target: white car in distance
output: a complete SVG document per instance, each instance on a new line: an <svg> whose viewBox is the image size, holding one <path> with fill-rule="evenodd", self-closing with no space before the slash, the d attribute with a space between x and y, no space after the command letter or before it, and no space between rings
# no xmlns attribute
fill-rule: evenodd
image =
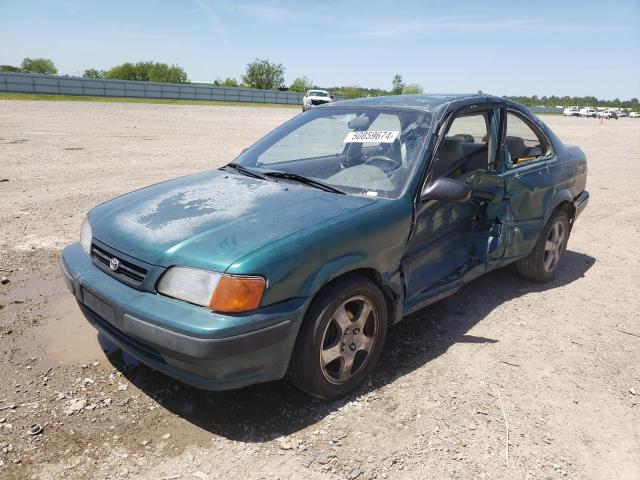
<svg viewBox="0 0 640 480"><path fill-rule="evenodd" d="M334 102L328 91L314 89L307 92L303 99L302 111L304 112L315 106Z"/></svg>
<svg viewBox="0 0 640 480"><path fill-rule="evenodd" d="M597 115L601 118L612 119L618 119L618 115L616 111L612 109L605 109L604 111L600 111Z"/></svg>
<svg viewBox="0 0 640 480"><path fill-rule="evenodd" d="M593 108L588 107L586 108L581 108L579 113L581 117L590 117L597 118L598 114L597 110Z"/></svg>
<svg viewBox="0 0 640 480"><path fill-rule="evenodd" d="M564 116L579 117L580 115L580 108L577 106L570 106L572 107L568 107L564 108L563 114Z"/></svg>

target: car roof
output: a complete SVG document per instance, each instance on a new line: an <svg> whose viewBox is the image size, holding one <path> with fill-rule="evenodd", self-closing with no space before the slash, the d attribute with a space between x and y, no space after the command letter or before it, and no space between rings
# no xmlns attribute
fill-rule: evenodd
<svg viewBox="0 0 640 480"><path fill-rule="evenodd" d="M416 94L414 95L402 95L384 96L368 97L339 101L332 104L331 107L348 106L385 107L399 107L430 111L437 110L453 102L472 102L484 103L494 101L500 101L505 102L505 99L494 96L482 94Z"/></svg>

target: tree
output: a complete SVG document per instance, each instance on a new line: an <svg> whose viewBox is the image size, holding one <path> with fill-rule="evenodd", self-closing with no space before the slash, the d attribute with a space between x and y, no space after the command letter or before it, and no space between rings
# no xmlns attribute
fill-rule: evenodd
<svg viewBox="0 0 640 480"><path fill-rule="evenodd" d="M403 86L402 93L405 94L419 94L423 93L423 89L422 86L416 83L412 83L414 84L408 84Z"/></svg>
<svg viewBox="0 0 640 480"><path fill-rule="evenodd" d="M265 59L256 58L254 62L248 64L245 73L242 77L243 83L252 88L273 90L277 89L284 84L284 75L285 67L281 64L272 63Z"/></svg>
<svg viewBox="0 0 640 480"><path fill-rule="evenodd" d="M174 64L170 66L163 63L152 63L149 69L149 81L157 82L176 83L183 83L187 82L187 73L179 66Z"/></svg>
<svg viewBox="0 0 640 480"><path fill-rule="evenodd" d="M236 87L239 87L239 83L235 78L227 77L225 80L217 79L214 82L214 86Z"/></svg>
<svg viewBox="0 0 640 480"><path fill-rule="evenodd" d="M174 83L184 83L188 81L186 72L179 65L168 65L164 63L148 62L139 62L137 63L126 63L113 67L104 74L104 78L111 79L146 81Z"/></svg>
<svg viewBox="0 0 640 480"><path fill-rule="evenodd" d="M105 71L91 68L84 70L84 71L82 75L83 77L90 78L102 79L105 75Z"/></svg>
<svg viewBox="0 0 640 480"><path fill-rule="evenodd" d="M376 88L369 88L361 87L358 85L352 85L348 86L340 86L330 87L324 88L331 92L336 96L341 97L353 98L370 97L390 95L390 92L388 91Z"/></svg>
<svg viewBox="0 0 640 480"><path fill-rule="evenodd" d="M299 77L294 80L290 86L288 90L295 92L305 92L312 88L313 88L313 82L308 77L304 76L303 77Z"/></svg>
<svg viewBox="0 0 640 480"><path fill-rule="evenodd" d="M17 73L21 72L21 69L18 67L13 66L9 65L0 65L0 71L6 72L10 72Z"/></svg>
<svg viewBox="0 0 640 480"><path fill-rule="evenodd" d="M57 74L58 72L54 64L51 60L43 58L35 58L33 59L28 57L23 60L21 66L21 70L28 73L43 74Z"/></svg>
<svg viewBox="0 0 640 480"><path fill-rule="evenodd" d="M129 80L148 81L148 73L144 69L139 67L142 62L136 64L127 62L123 64L113 67L105 73L105 78L110 79Z"/></svg>
<svg viewBox="0 0 640 480"><path fill-rule="evenodd" d="M392 84L392 91L391 93L395 95L399 95L403 93L404 84L403 81L402 76L399 74L395 74Z"/></svg>

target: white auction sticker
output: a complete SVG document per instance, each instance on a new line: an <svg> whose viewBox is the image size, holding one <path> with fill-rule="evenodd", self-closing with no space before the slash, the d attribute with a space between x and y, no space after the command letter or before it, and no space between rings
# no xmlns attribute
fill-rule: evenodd
<svg viewBox="0 0 640 480"><path fill-rule="evenodd" d="M399 131L376 131L373 130L369 131L356 131L348 133L343 143L365 143L370 142L389 143L393 143L399 134Z"/></svg>

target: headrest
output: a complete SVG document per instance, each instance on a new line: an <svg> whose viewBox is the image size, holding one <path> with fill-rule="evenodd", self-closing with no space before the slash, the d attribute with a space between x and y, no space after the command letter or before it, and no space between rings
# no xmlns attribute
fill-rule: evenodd
<svg viewBox="0 0 640 480"><path fill-rule="evenodd" d="M517 152L521 153L525 148L525 144L523 139L519 137L511 136L505 136L505 140L510 151L513 152Z"/></svg>

